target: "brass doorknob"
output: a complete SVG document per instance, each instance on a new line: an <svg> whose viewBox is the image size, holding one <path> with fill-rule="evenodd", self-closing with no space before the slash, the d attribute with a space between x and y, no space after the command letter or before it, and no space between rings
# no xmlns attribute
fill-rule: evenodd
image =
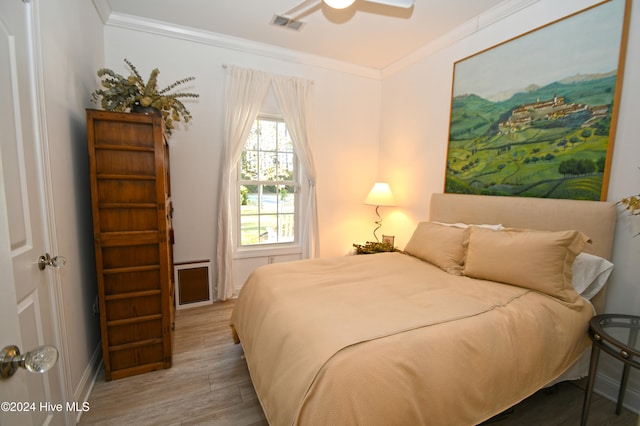
<svg viewBox="0 0 640 426"><path fill-rule="evenodd" d="M40 373L44 373L53 367L57 361L58 357L58 351L55 347L44 345L24 354L20 354L19 347L12 345L3 348L0 352L0 377L5 378L9 378L15 373L18 368L23 368L31 372Z"/></svg>

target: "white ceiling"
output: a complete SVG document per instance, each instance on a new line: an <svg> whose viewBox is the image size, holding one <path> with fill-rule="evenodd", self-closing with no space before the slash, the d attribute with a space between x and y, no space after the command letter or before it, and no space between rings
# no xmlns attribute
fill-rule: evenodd
<svg viewBox="0 0 640 426"><path fill-rule="evenodd" d="M319 0L247 0L94 0L103 14L111 16L130 15L212 33L278 46L365 67L381 70L482 14L510 0L416 0L411 9L394 8L358 0L351 6L342 10L331 9ZM276 14L285 14L300 3L304 6L286 16L305 22L300 31L275 26L270 23Z"/></svg>

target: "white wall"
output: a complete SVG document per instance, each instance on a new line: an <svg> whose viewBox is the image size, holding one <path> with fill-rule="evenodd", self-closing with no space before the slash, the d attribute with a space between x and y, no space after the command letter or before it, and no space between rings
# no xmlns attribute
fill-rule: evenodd
<svg viewBox="0 0 640 426"><path fill-rule="evenodd" d="M131 60L145 79L153 67L160 68L159 80L161 87L187 75L197 77L190 90L200 93L200 98L188 104L194 121L174 132L170 139L172 190L175 211L174 222L176 243L174 249L176 262L208 259L215 260L218 185L220 180L220 165L222 149L223 103L225 76L223 64L254 68L282 75L290 75L314 81L314 101L315 123L313 148L318 179L317 183L321 252L323 256L342 255L352 248L353 243L362 242L370 236L374 212L362 204L377 175L379 136L379 115L381 100L381 81L364 73L338 70L322 66L305 64L308 60L283 60L246 51L217 46L211 42L196 42L117 27L109 26L105 29L106 66L126 75L124 58ZM369 215L372 222L363 221Z"/></svg>
<svg viewBox="0 0 640 426"><path fill-rule="evenodd" d="M398 246L403 247L410 237L416 221L427 219L430 193L443 192L444 182L453 68L454 62L580 10L598 2L593 0L562 2L542 0L525 9L459 40L451 42L441 41L434 47L425 50L425 56L416 60L405 68L385 78L383 84L381 155L386 166L381 171L383 178L391 183L400 206L386 224L397 236ZM637 140L640 133L640 120L636 117L640 107L640 36L640 7L635 7L631 21L624 83L608 194L609 200L616 201L624 196L640 192L640 145ZM640 315L640 263L640 237L632 238L632 234L640 232L640 218L631 218L621 213L618 220L614 246L613 260L616 265L609 288L605 311ZM621 372L620 363L603 354L601 359L596 390L615 399ZM625 400L628 407L640 408L640 373L633 371Z"/></svg>
<svg viewBox="0 0 640 426"><path fill-rule="evenodd" d="M92 368L99 359L100 338L99 319L93 313L92 308L97 292L94 257L85 115L85 108L90 106L90 94L94 87L95 70L102 65L104 56L102 24L92 3L81 0L38 1L41 37L41 52L44 77L44 116L46 123L44 139L49 151L51 194L54 209L52 213L54 239L51 243L52 255L63 255L69 260L61 271L58 292L63 309L60 313L62 332L66 338L66 346L60 349L60 362L64 363L69 401L81 401L87 397L92 380Z"/></svg>
<svg viewBox="0 0 640 426"><path fill-rule="evenodd" d="M626 196L640 193L640 145L637 138L640 133L640 122L637 115L640 110L640 81L637 77L640 73L640 4L634 0L626 59L625 74L614 151L611 177L608 195L609 201L617 201ZM613 261L616 266L608 289L606 307L606 312L640 315L640 257L640 237L632 237L640 232L640 217L631 217L623 212L618 218L613 254ZM621 363L604 356L599 373L600 382L596 382L596 389L612 397L617 394L622 370ZM635 407L635 412L640 412L640 372L633 369L625 400L627 407Z"/></svg>

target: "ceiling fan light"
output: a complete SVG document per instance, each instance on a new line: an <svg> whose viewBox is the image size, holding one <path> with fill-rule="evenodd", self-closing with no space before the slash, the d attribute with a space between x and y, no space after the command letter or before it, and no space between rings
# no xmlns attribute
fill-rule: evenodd
<svg viewBox="0 0 640 426"><path fill-rule="evenodd" d="M348 7L353 4L356 0L324 0L325 3L329 6L335 9L343 9Z"/></svg>

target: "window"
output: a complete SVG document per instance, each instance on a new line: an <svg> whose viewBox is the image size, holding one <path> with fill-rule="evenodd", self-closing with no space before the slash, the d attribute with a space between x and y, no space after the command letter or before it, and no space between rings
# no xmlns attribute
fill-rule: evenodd
<svg viewBox="0 0 640 426"><path fill-rule="evenodd" d="M239 222L239 246L254 246L296 242L296 227L298 210L296 192L297 160L294 153L293 143L283 120L264 117L257 118L250 132L238 166Z"/></svg>

